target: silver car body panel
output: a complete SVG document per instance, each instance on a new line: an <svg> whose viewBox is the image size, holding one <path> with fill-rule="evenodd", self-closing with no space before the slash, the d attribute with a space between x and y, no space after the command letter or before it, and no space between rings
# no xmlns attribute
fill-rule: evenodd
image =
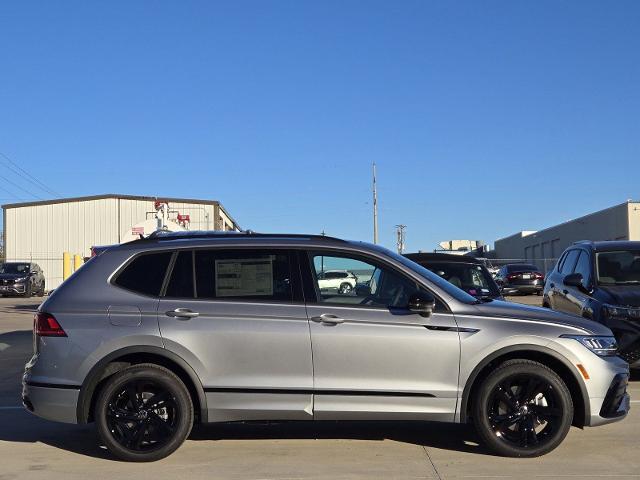
<svg viewBox="0 0 640 480"><path fill-rule="evenodd" d="M83 421L79 413L89 379L114 352L148 348L179 360L192 371L198 392L202 392L203 419L210 421L333 419L410 419L464 421L463 397L478 367L502 349L550 351L569 366L589 398L586 424L596 425L622 419L599 417L600 407L615 375L629 373L627 364L616 357L598 357L572 338L559 338L565 334L611 335L607 328L591 321L546 310L496 301L476 305L456 299L451 290L435 283L382 248L365 243L293 238L239 237L138 242L116 246L96 257L65 281L39 308L54 315L69 336L64 338L38 337L24 376L24 393L34 405L34 413L49 419L68 422ZM111 284L114 274L137 253L183 248L278 248L310 250L335 250L367 256L391 266L425 287L449 307L447 312L436 312L427 318L411 313L397 314L387 309L308 303L235 302L147 297ZM164 312L185 307L200 314L188 320L167 316ZM338 315L343 321L337 324L327 324L316 320L322 314ZM576 365L581 364L591 376L585 381Z"/></svg>

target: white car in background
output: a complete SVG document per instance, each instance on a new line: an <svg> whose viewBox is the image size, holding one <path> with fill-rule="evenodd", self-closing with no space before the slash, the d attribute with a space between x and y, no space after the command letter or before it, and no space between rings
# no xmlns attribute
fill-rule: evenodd
<svg viewBox="0 0 640 480"><path fill-rule="evenodd" d="M318 273L318 287L322 290L334 289L338 291L339 294L347 294L353 291L357 283L357 277L351 272L344 270L330 270Z"/></svg>

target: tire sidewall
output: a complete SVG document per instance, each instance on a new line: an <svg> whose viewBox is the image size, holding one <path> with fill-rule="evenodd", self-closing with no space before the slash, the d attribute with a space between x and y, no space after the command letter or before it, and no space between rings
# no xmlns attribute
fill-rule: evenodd
<svg viewBox="0 0 640 480"><path fill-rule="evenodd" d="M474 421L478 432L482 439L492 450L501 455L513 457L534 457L542 455L556 448L565 438L571 426L573 415L573 403L568 389L560 377L551 370L536 362L527 361L509 364L494 370L483 382L478 391L478 395L473 407ZM529 375L541 378L550 383L556 391L563 411L563 415L551 440L538 447L517 447L500 440L495 434L489 421L488 410L489 397L499 383L514 375Z"/></svg>
<svg viewBox="0 0 640 480"><path fill-rule="evenodd" d="M118 458L128 461L141 462L156 461L169 455L182 445L192 429L194 416L192 402L188 390L180 379L171 372L163 368L134 366L117 373L111 377L99 394L96 405L95 414L96 423L100 437L109 450ZM151 380L170 391L175 398L178 409L178 420L176 430L173 437L164 445L156 450L148 452L135 452L119 444L113 437L108 427L106 412L109 401L117 390L130 381L144 379Z"/></svg>

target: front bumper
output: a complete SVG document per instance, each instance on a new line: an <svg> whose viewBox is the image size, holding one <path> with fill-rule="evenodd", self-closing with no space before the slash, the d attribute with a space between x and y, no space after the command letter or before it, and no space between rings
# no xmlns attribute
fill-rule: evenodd
<svg viewBox="0 0 640 480"><path fill-rule="evenodd" d="M77 418L77 405L80 389L74 386L43 385L30 383L23 379L22 398L22 402L25 409L37 416L49 420L66 423L78 423Z"/></svg>
<svg viewBox="0 0 640 480"><path fill-rule="evenodd" d="M15 283L17 284L7 285L0 285L0 294L24 294L26 291L26 284L21 283L19 284Z"/></svg>

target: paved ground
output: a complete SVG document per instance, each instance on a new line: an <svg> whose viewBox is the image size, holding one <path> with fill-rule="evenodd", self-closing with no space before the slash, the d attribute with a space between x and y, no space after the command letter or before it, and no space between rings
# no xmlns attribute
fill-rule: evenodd
<svg viewBox="0 0 640 480"><path fill-rule="evenodd" d="M38 419L16 407L19 401L19 382L22 366L30 355L32 312L39 300L0 299L0 480L64 478L68 480L76 479L151 478L158 479L183 477L217 479L343 479L494 478L621 478L640 478L640 436L640 403L634 403L630 416L624 422L584 431L573 429L561 447L543 458L526 460L507 459L493 456L477 444L477 439L471 429L457 425L393 422L347 423L313 423L246 425L229 424L197 428L184 446L168 459L152 464L127 464L113 460L104 449L99 447L93 427L57 424ZM640 401L640 382L635 379L630 388L634 402ZM539 301L539 296L513 298L528 302Z"/></svg>

